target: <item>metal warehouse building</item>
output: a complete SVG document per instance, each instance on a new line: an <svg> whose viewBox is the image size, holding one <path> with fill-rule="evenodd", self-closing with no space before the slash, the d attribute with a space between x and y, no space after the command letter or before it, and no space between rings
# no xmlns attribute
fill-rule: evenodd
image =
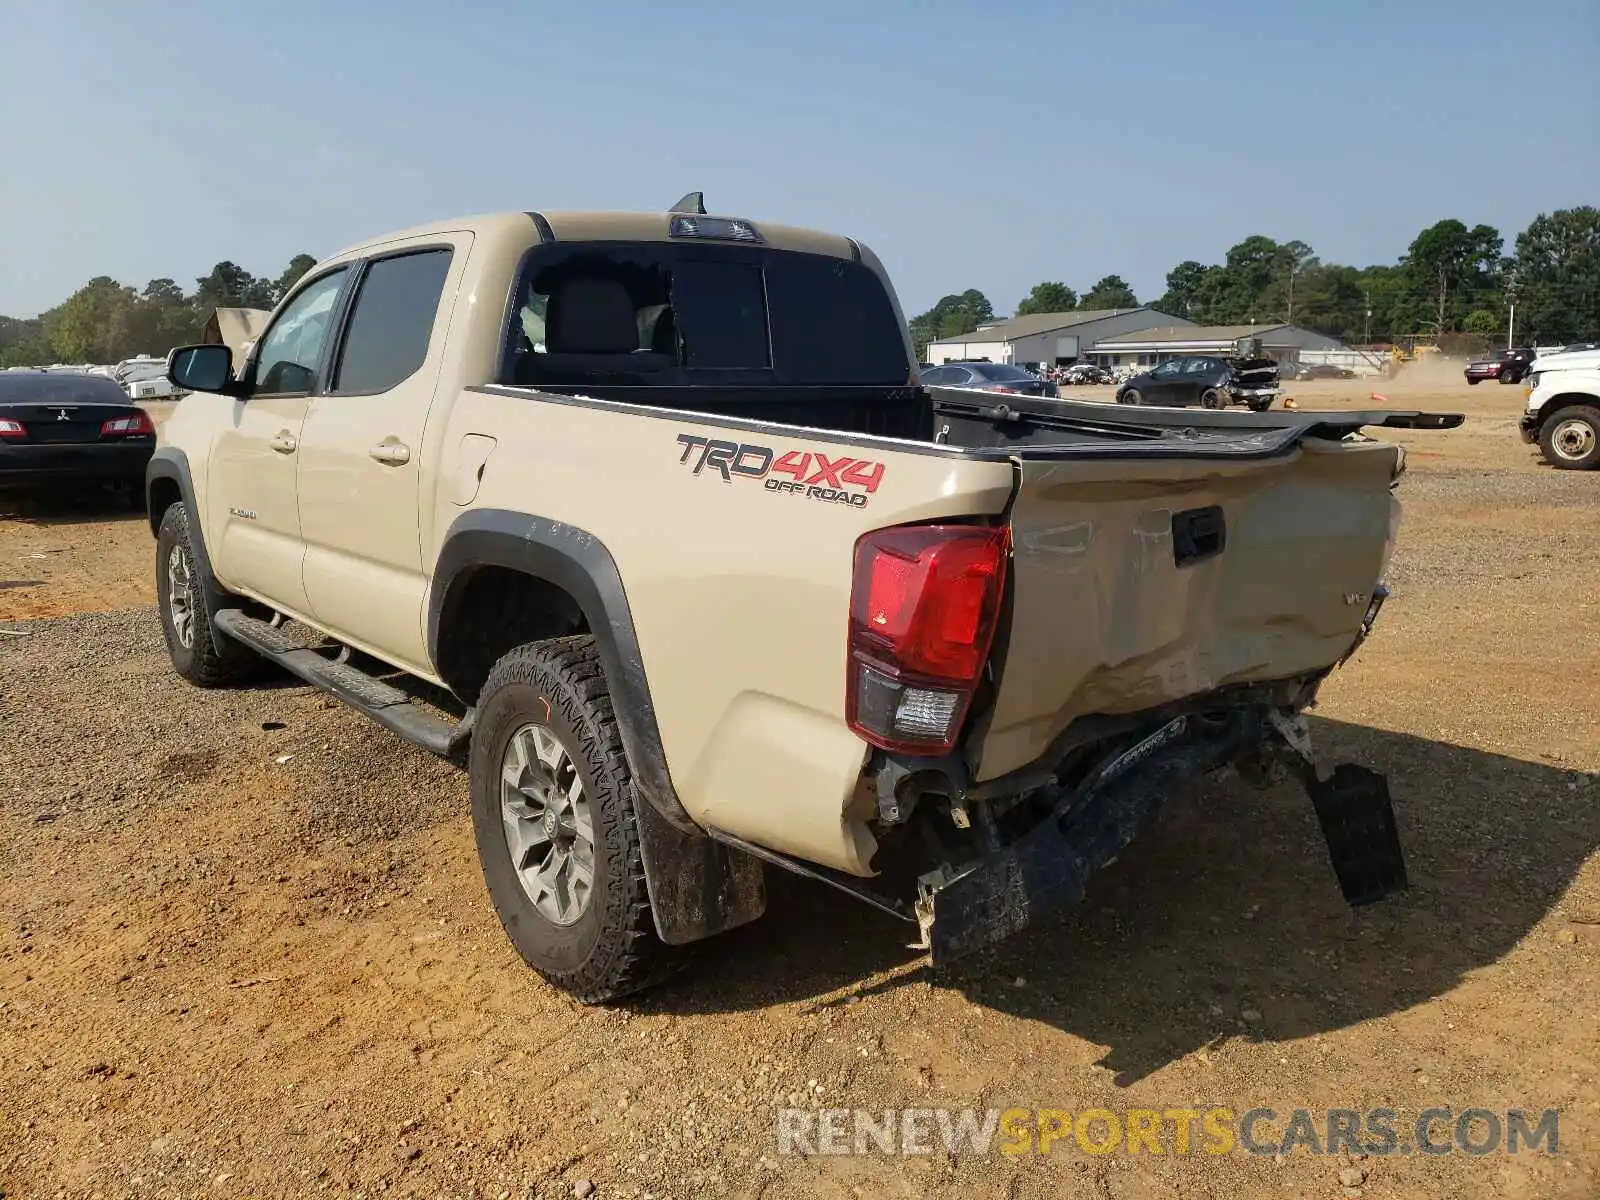
<svg viewBox="0 0 1600 1200"><path fill-rule="evenodd" d="M929 343L926 359L935 366L952 360L973 359L1031 367L1065 365L1086 356L1096 343L1121 335L1164 327L1171 329L1194 324L1185 319L1147 307L1131 309L1085 310L1014 317L982 326L970 333Z"/></svg>
<svg viewBox="0 0 1600 1200"><path fill-rule="evenodd" d="M1085 352L1096 364L1108 367L1153 365L1179 355L1229 355L1237 352L1238 344L1245 339L1259 339L1263 354L1281 362L1298 360L1303 352L1344 351L1345 347L1336 339L1296 326L1286 324L1264 325L1199 326L1189 322L1137 329L1100 337Z"/></svg>

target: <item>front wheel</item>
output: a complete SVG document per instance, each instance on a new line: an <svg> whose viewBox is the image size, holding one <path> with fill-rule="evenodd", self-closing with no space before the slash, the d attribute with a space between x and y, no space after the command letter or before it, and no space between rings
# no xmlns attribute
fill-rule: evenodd
<svg viewBox="0 0 1600 1200"><path fill-rule="evenodd" d="M631 777L594 638L582 636L525 644L507 653L495 664L480 694L469 765L475 839L485 882L504 930L524 961L551 983L585 1004L605 1003L658 982L680 962L679 952L659 941L649 903L632 800Z"/></svg>
<svg viewBox="0 0 1600 1200"><path fill-rule="evenodd" d="M1477 386L1481 381L1478 377L1469 377L1465 380L1469 386Z"/></svg>
<svg viewBox="0 0 1600 1200"><path fill-rule="evenodd" d="M1118 395L1117 400L1119 404L1137 405L1141 403L1142 398L1140 392L1136 389L1128 388Z"/></svg>
<svg viewBox="0 0 1600 1200"><path fill-rule="evenodd" d="M164 514L157 534L156 573L157 602L170 659L177 674L194 685L207 688L219 687L238 681L262 665L260 656L243 644L222 637L220 650L212 633L212 614L197 568L193 533L184 503L172 504Z"/></svg>
<svg viewBox="0 0 1600 1200"><path fill-rule="evenodd" d="M1260 398L1252 398L1247 403L1250 410L1256 412L1263 412L1269 410L1272 404L1272 397L1262 397Z"/></svg>
<svg viewBox="0 0 1600 1200"><path fill-rule="evenodd" d="M1508 367L1501 369L1498 375L1498 381L1503 385L1511 384L1516 382L1516 374L1512 368Z"/></svg>
<svg viewBox="0 0 1600 1200"><path fill-rule="evenodd" d="M1221 390L1216 388L1207 388L1201 393L1200 400L1201 406L1206 409L1219 410L1227 407L1227 398Z"/></svg>
<svg viewBox="0 0 1600 1200"><path fill-rule="evenodd" d="M1544 457L1554 468L1579 470L1600 468L1600 409L1572 406L1556 412L1543 423L1540 433L1540 446Z"/></svg>

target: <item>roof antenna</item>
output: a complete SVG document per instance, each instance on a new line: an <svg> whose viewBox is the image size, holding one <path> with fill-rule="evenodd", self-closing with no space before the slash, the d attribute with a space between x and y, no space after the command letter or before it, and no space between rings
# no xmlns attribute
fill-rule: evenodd
<svg viewBox="0 0 1600 1200"><path fill-rule="evenodd" d="M687 194L667 211L674 213L681 213L697 215L706 215L703 192L695 191Z"/></svg>

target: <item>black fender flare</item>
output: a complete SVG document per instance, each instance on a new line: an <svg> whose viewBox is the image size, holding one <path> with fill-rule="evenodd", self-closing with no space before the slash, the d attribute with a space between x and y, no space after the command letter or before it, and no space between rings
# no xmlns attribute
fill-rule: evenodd
<svg viewBox="0 0 1600 1200"><path fill-rule="evenodd" d="M765 909L765 893L760 862L707 836L684 810L671 781L639 645L621 575L607 547L591 533L565 523L500 509L476 509L460 515L445 534L435 566L428 606L426 635L429 659L454 691L457 685L439 668L440 629L450 610L452 592L479 567L492 566L512 570L560 588L575 600L598 647L633 782L633 801L647 883L659 935L671 945L696 940L757 918Z"/></svg>
<svg viewBox="0 0 1600 1200"><path fill-rule="evenodd" d="M193 486L188 456L179 448L168 446L156 449L146 467L145 486L149 526L153 537L158 534L167 506L158 506L155 501L161 483L175 484L189 518L189 531L195 571L207 611L212 614L229 605L229 595L217 581L205 542L200 512ZM215 622L210 622L212 642L219 653L226 651L226 636Z"/></svg>

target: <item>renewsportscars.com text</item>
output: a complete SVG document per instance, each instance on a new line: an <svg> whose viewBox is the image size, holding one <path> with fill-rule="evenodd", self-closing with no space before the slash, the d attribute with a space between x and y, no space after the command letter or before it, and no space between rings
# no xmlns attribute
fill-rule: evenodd
<svg viewBox="0 0 1600 1200"><path fill-rule="evenodd" d="M1305 1154L1425 1155L1556 1154L1559 1149L1559 1111L1432 1107L1405 1121L1395 1109L1271 1109L1188 1108L1108 1110L1013 1107L1005 1109L939 1108L873 1109L778 1109L774 1129L779 1155L833 1156L962 1154L1019 1156L1077 1152L1086 1154L1221 1155L1240 1152L1262 1156Z"/></svg>

